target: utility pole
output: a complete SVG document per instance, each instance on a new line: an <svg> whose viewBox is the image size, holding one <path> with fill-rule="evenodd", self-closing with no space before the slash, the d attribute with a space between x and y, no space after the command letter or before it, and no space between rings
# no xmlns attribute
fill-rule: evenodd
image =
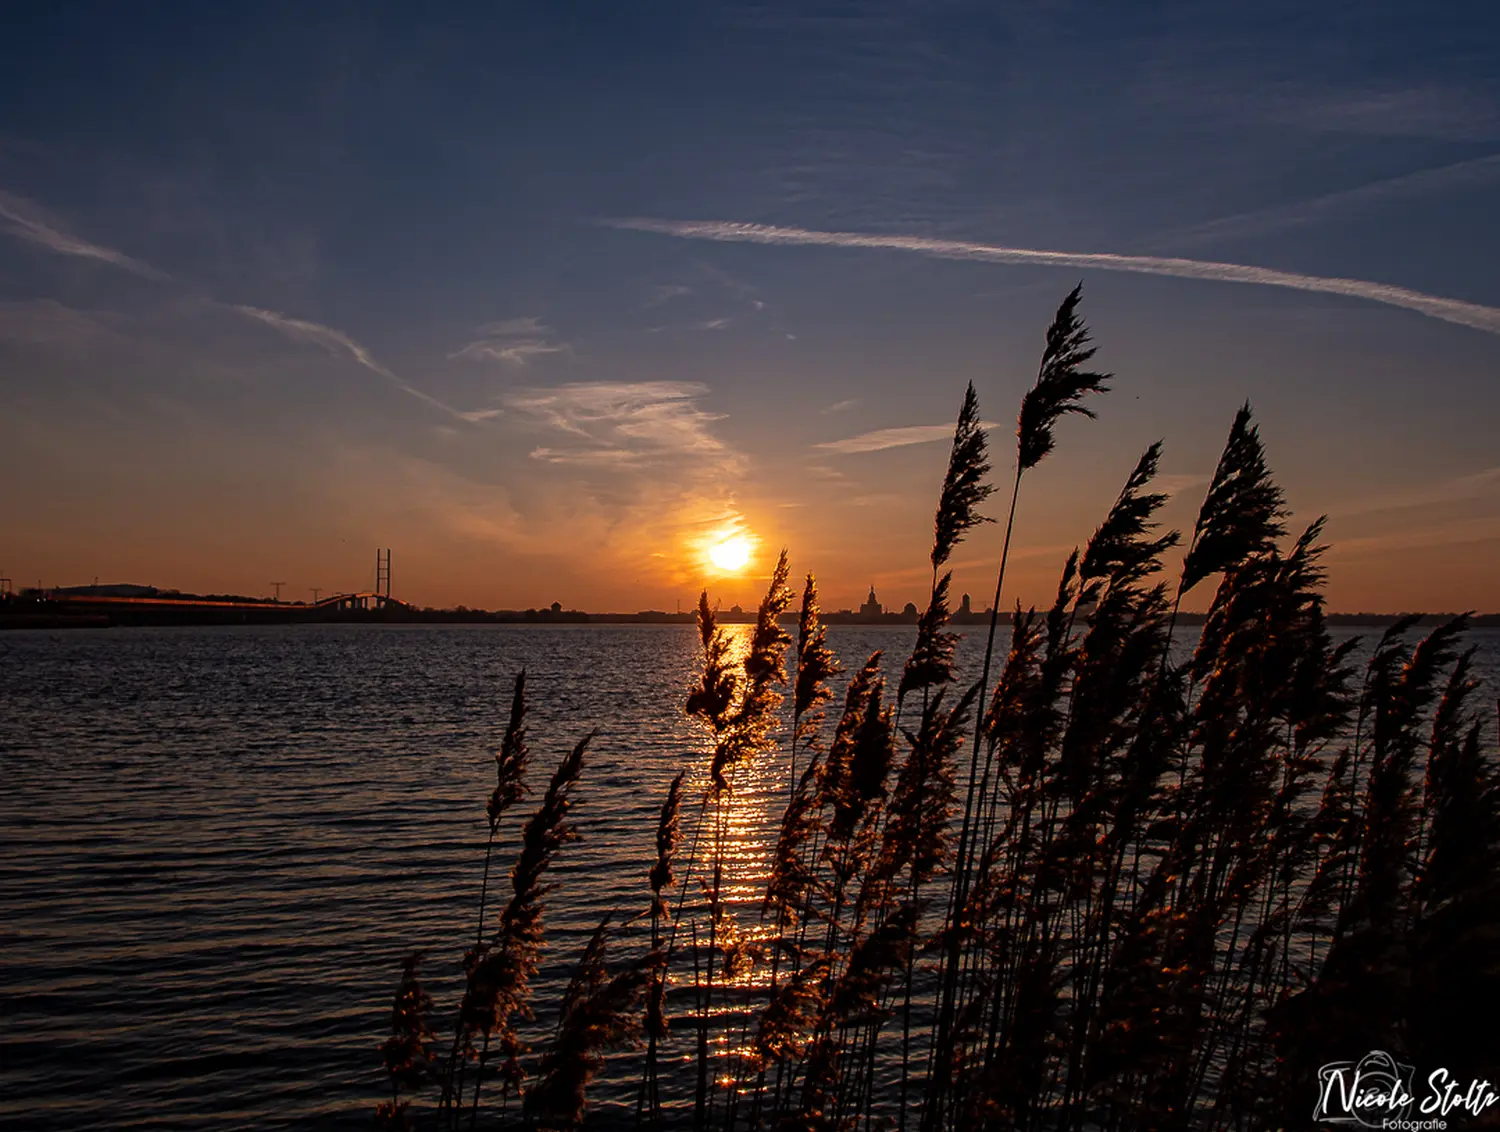
<svg viewBox="0 0 1500 1132"><path fill-rule="evenodd" d="M318 602L321 591L321 587L311 587L310 590L313 595L314 605Z"/></svg>
<svg viewBox="0 0 1500 1132"><path fill-rule="evenodd" d="M283 581L275 581L268 583L275 588L275 596L273 600L279 604L280 594L281 587L287 584Z"/></svg>

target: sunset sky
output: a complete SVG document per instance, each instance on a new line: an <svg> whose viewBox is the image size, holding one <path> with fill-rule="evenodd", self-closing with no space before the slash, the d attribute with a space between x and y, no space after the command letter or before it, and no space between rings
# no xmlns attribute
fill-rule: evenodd
<svg viewBox="0 0 1500 1132"><path fill-rule="evenodd" d="M1248 397L1298 520L1329 514L1330 603L1335 610L1500 609L1500 15L1492 4L1256 3L478 4L433 17L366 4L126 4L8 3L0 17L0 573L23 585L108 581L259 594L371 588L376 546L392 547L394 595L425 605L670 610L706 585L725 603L753 603L777 548L819 576L827 608L857 605L872 582L887 605L924 601L932 512L965 382L975 382L1002 483L1014 467L1013 422L1056 303L1080 278L1101 366L1117 375L1095 421L1069 420L1023 491L1007 600L1047 601L1066 552L1087 538L1143 447L1163 437L1169 523L1189 526L1235 410ZM955 556L955 591L989 602L1000 525L975 534ZM737 532L755 548L746 570L721 575L706 551Z"/></svg>

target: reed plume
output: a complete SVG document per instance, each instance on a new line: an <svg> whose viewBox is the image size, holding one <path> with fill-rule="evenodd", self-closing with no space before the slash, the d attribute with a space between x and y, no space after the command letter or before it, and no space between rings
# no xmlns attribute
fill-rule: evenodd
<svg viewBox="0 0 1500 1132"><path fill-rule="evenodd" d="M720 735L710 773L716 790L728 789L727 776L744 760L769 748L777 710L782 698L777 688L786 683L784 656L790 638L778 625L779 618L790 606L793 595L787 584L789 572L787 552L782 549L765 595L758 608L756 623L742 667L744 676L742 697L726 731Z"/></svg>
<svg viewBox="0 0 1500 1132"><path fill-rule="evenodd" d="M789 941L789 931L801 924L817 881L811 846L816 836L823 830L818 813L822 800L818 787L822 769L815 756L805 767L782 816L777 843L770 866L762 909L762 919L775 912L777 953L789 952L796 956L799 949Z"/></svg>
<svg viewBox="0 0 1500 1132"><path fill-rule="evenodd" d="M524 776L530 757L526 742L526 672L524 668L517 674L514 685L509 719L500 750L496 756L496 785L487 804L486 812L492 832L496 829L503 813L526 796Z"/></svg>
<svg viewBox="0 0 1500 1132"><path fill-rule="evenodd" d="M757 611L757 619L748 654L742 664L750 687L746 697L755 698L759 689L786 684L784 656L790 638L779 626L779 618L789 607L794 595L788 587L789 568L787 551L783 549L780 553L766 593ZM752 706L751 711L764 709Z"/></svg>
<svg viewBox="0 0 1500 1132"><path fill-rule="evenodd" d="M799 746L808 747L814 743L822 721L821 705L829 701L832 695L827 681L841 671L837 658L827 644L825 627L821 621L814 575L810 573L806 576L799 614L797 665L794 689L794 718L789 779L793 787L799 780L797 774L797 751Z"/></svg>
<svg viewBox="0 0 1500 1132"><path fill-rule="evenodd" d="M474 946L465 957L465 970L474 967L485 950L484 942L489 880L495 845L504 813L526 795L524 776L529 760L526 738L526 673L523 668L515 677L508 723L499 751L495 755L496 783L486 804L487 836ZM475 1055L472 1042L476 1027L476 1017L461 1009L444 1081L444 1104L460 1104L468 1060ZM488 1032L484 1040L486 1054L488 1047Z"/></svg>
<svg viewBox="0 0 1500 1132"><path fill-rule="evenodd" d="M427 1021L434 1004L420 982L419 969L422 958L421 953L412 953L405 958L392 1010L391 1036L382 1047L382 1060L391 1084L392 1099L377 1106L377 1120L382 1127L403 1130L411 1128L409 1113L410 1100L402 1100L401 1092L417 1092L436 1078L438 1066L433 1057L432 1046L435 1036Z"/></svg>
<svg viewBox="0 0 1500 1132"><path fill-rule="evenodd" d="M649 977L644 966L636 963L611 977L606 966L609 919L607 915L593 934L563 997L556 1037L538 1064L536 1084L527 1091L523 1110L529 1124L549 1132L560 1132L578 1127L585 1115L587 1085L602 1067L607 1051L638 1044L640 999Z"/></svg>
<svg viewBox="0 0 1500 1132"><path fill-rule="evenodd" d="M1151 516L1166 502L1167 495L1144 490L1157 474L1162 447L1160 440L1150 446L1137 462L1109 513L1089 541L1078 569L1082 587L1078 600L1080 604L1091 605L1097 601L1106 582L1112 587L1135 585L1153 574L1159 568L1161 555L1180 540L1175 530L1155 540L1145 537L1155 526Z"/></svg>
<svg viewBox="0 0 1500 1132"><path fill-rule="evenodd" d="M824 999L821 1019L807 1055L800 1109L801 1120L823 1127L837 1127L848 1101L844 1093L846 1046L836 1035L884 1020L888 1013L883 1004L892 981L904 972L915 935L916 909L905 905L872 931L854 940L842 970Z"/></svg>
<svg viewBox="0 0 1500 1132"><path fill-rule="evenodd" d="M919 619L917 642L905 665L898 689L898 702L915 689L926 690L952 681L955 649L958 641L957 635L943 630L949 619L948 596L952 573L945 573L933 587L927 607Z"/></svg>
<svg viewBox="0 0 1500 1132"><path fill-rule="evenodd" d="M931 595L919 622L917 644L907 662L898 689L898 703L913 689L927 689L951 681L956 636L942 631L950 616L947 604L951 572L939 578L938 571L948 561L957 543L974 527L992 520L976 510L995 490L986 479L990 471L986 440L974 387L969 382L955 428L950 457L934 519L934 537L930 555L932 568Z"/></svg>
<svg viewBox="0 0 1500 1132"><path fill-rule="evenodd" d="M986 479L990 471L985 433L980 417L977 396L971 381L967 387L955 429L949 460L934 521L934 539L930 557L934 573L947 562L956 545L973 526L993 520L979 514L978 509L995 489Z"/></svg>
<svg viewBox="0 0 1500 1132"><path fill-rule="evenodd" d="M1285 531L1283 520L1287 514L1281 490L1271 478L1248 401L1238 410L1194 527L1193 535L1182 564L1172 615L1173 626L1184 595L1205 578L1217 573L1230 574L1235 568L1272 553ZM1186 751L1179 762L1178 789L1180 794L1187 789ZM1202 664L1195 664L1192 677L1196 680L1205 669ZM1212 656L1200 639L1199 654ZM1164 651L1161 664L1165 670L1168 659ZM1204 632L1210 633L1213 623L1212 617ZM1229 603L1219 603L1217 608L1228 609Z"/></svg>
<svg viewBox="0 0 1500 1132"><path fill-rule="evenodd" d="M1435 680L1457 655L1457 642L1468 621L1461 616L1439 626L1419 644L1392 683L1379 689L1372 734L1372 745L1356 891L1348 913L1349 922L1382 926L1395 922L1401 887L1410 866L1420 793L1412 775L1420 750L1420 725L1422 713L1432 700Z"/></svg>
<svg viewBox="0 0 1500 1132"><path fill-rule="evenodd" d="M762 920L774 910L776 927L771 975L773 996L776 992L781 958L786 953L800 969L802 958L800 943L816 883L816 841L825 831L818 816L827 803L822 789L826 771L818 762L820 729L823 721L822 705L833 698L827 681L843 670L826 640L826 628L821 622L814 575L807 574L799 614L797 675L794 683L793 726L789 775L790 797L782 818L762 906ZM797 771L797 752L800 744L810 759L800 776Z"/></svg>
<svg viewBox="0 0 1500 1132"><path fill-rule="evenodd" d="M883 679L877 676L871 683L862 718L853 733L846 775L834 800L835 809L833 829L835 836L851 833L873 804L885 796L887 779L894 759L892 710L880 704L884 689Z"/></svg>
<svg viewBox="0 0 1500 1132"><path fill-rule="evenodd" d="M658 1044L668 1036L665 1008L667 957L663 950L662 919L670 919L670 908L663 894L674 882L673 862L681 841L680 812L686 770L675 775L660 811L656 836L657 858L648 876L652 897L650 910L651 924L651 949L646 1004L647 1057L638 1114L645 1109L656 1121L660 1111L658 1071Z"/></svg>
<svg viewBox="0 0 1500 1132"><path fill-rule="evenodd" d="M1500 871L1500 837L1495 794L1497 787L1495 768L1481 756L1478 723L1467 716L1466 702L1481 685L1473 676L1473 647L1459 655L1434 718L1424 776L1422 813L1431 822L1420 848L1421 857L1417 881L1423 906L1436 909L1485 884Z"/></svg>
<svg viewBox="0 0 1500 1132"><path fill-rule="evenodd" d="M935 694L924 711L916 732L904 732L910 750L900 769L892 795L884 833L883 864L893 875L908 868L914 887L930 882L947 862L951 820L955 811L955 758L964 741L964 729L979 689L977 684L969 688L951 709L946 709L943 690Z"/></svg>
<svg viewBox="0 0 1500 1132"><path fill-rule="evenodd" d="M729 636L717 625L715 613L709 604L707 590L701 592L697 613L697 621L704 657L698 685L689 695L685 707L687 714L699 717L715 736L728 729L739 690L738 673L731 660L732 645Z"/></svg>
<svg viewBox="0 0 1500 1132"><path fill-rule="evenodd" d="M846 693L846 707L824 760L818 784L823 843L820 858L831 874L822 913L827 922L823 952L833 953L843 938L852 939L858 933L861 908L856 908L855 922L845 924L844 916L856 891L855 882L871 859L894 753L894 709L881 703L885 684L879 671L880 653L876 652L851 681Z"/></svg>
<svg viewBox="0 0 1500 1132"><path fill-rule="evenodd" d="M805 1058L815 1035L826 998L823 987L833 964L832 956L820 956L812 962L798 970L776 989L762 1014L753 1046L752 1062L760 1070Z"/></svg>
<svg viewBox="0 0 1500 1132"><path fill-rule="evenodd" d="M494 846L503 815L510 807L524 798L526 791L524 776L529 760L529 751L527 747L525 718L527 713L525 693L526 673L524 668L517 674L514 684L509 720L500 749L496 755L496 783L487 803L488 837L481 888L476 946L482 942L484 927L489 875Z"/></svg>
<svg viewBox="0 0 1500 1132"><path fill-rule="evenodd" d="M472 958L468 971L468 988L460 1015L469 1028L484 1033L486 1051L492 1037L497 1038L503 1059L501 1075L506 1094L519 1087L524 1075L519 1061L526 1048L515 1022L531 1019L530 980L535 974L544 937L542 900L550 886L543 883L543 875L562 846L576 839L577 832L566 820L572 805L572 793L580 775L585 754L596 733L590 732L564 757L552 777L541 805L523 828L521 848L511 874L512 897L502 912L494 938ZM486 1058L482 1053L472 1106L477 1111Z"/></svg>
<svg viewBox="0 0 1500 1132"><path fill-rule="evenodd" d="M1082 401L1089 394L1108 392L1106 382L1113 375L1083 369L1097 352L1091 345L1087 327L1077 313L1083 287L1080 282L1063 300L1049 329L1036 383L1023 398L1018 419L1018 471L1023 472L1037 465L1055 446L1054 427L1064 415L1076 414L1091 418L1096 415Z"/></svg>
<svg viewBox="0 0 1500 1132"><path fill-rule="evenodd" d="M1286 533L1282 520L1286 514L1282 493L1271 479L1256 426L1251 423L1251 410L1247 401L1238 411L1197 519L1191 544L1182 566L1180 592L1186 593L1203 579L1253 555L1267 551Z"/></svg>
<svg viewBox="0 0 1500 1132"><path fill-rule="evenodd" d="M784 652L790 639L777 622L789 606L793 596L786 584L788 576L788 555L783 549L760 607L748 652L741 664L743 678L736 678L728 662L728 636L713 625L711 612L705 622L706 595L700 603L700 623L705 645L705 664L700 690L689 699L688 713L702 715L715 735L716 748L709 772L716 796L729 790L729 775L743 761L767 748L775 710L782 699L775 686L786 683Z"/></svg>
<svg viewBox="0 0 1500 1132"><path fill-rule="evenodd" d="M573 804L572 793L580 777L584 756L597 733L590 732L576 744L560 763L550 781L541 806L523 828L521 851L511 874L513 896L500 917L500 938L522 950L533 953L543 940L542 921L542 899L550 887L541 881L544 873L561 847L577 838L577 830L566 820Z"/></svg>
<svg viewBox="0 0 1500 1132"><path fill-rule="evenodd" d="M880 670L881 652L877 650L851 679L846 689L844 709L819 771L818 788L820 805L831 808L836 815L835 826L846 834L852 831L862 809L862 797L854 782L854 762L862 734L868 734L871 718L880 715L880 699L884 685Z"/></svg>
<svg viewBox="0 0 1500 1132"><path fill-rule="evenodd" d="M651 912L653 917L666 917L669 913L662 893L674 883L673 857L681 842L680 811L686 770L677 773L670 785L667 797L661 807L656 838L657 857L648 878L653 897ZM658 942L653 938L653 947Z"/></svg>
<svg viewBox="0 0 1500 1132"><path fill-rule="evenodd" d="M935 692L924 709L917 733L904 732L910 750L901 768L888 809L877 873L889 883L896 880L904 868L909 872L908 906L914 911L913 929L920 926L923 909L921 891L947 863L949 830L955 810L956 757L963 740L968 713L980 689L977 684L971 687L951 710L944 710L945 689ZM909 1095L915 947L908 947L904 974L898 1126L904 1128ZM871 1053L873 1073L873 1036Z"/></svg>

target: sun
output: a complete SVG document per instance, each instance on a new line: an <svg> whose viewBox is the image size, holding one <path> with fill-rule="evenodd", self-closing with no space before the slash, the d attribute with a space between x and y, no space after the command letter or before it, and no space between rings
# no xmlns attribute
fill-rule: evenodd
<svg viewBox="0 0 1500 1132"><path fill-rule="evenodd" d="M709 548L708 555L710 562L719 570L728 573L738 572L748 563L751 555L751 545L743 535L734 535L719 542Z"/></svg>

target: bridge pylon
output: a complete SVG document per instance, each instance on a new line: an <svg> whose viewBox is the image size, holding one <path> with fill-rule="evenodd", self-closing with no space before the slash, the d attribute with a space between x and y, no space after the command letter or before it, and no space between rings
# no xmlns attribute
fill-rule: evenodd
<svg viewBox="0 0 1500 1132"><path fill-rule="evenodd" d="M375 590L375 594L390 598L391 569L391 550L387 548L383 550L377 549L377 566Z"/></svg>

